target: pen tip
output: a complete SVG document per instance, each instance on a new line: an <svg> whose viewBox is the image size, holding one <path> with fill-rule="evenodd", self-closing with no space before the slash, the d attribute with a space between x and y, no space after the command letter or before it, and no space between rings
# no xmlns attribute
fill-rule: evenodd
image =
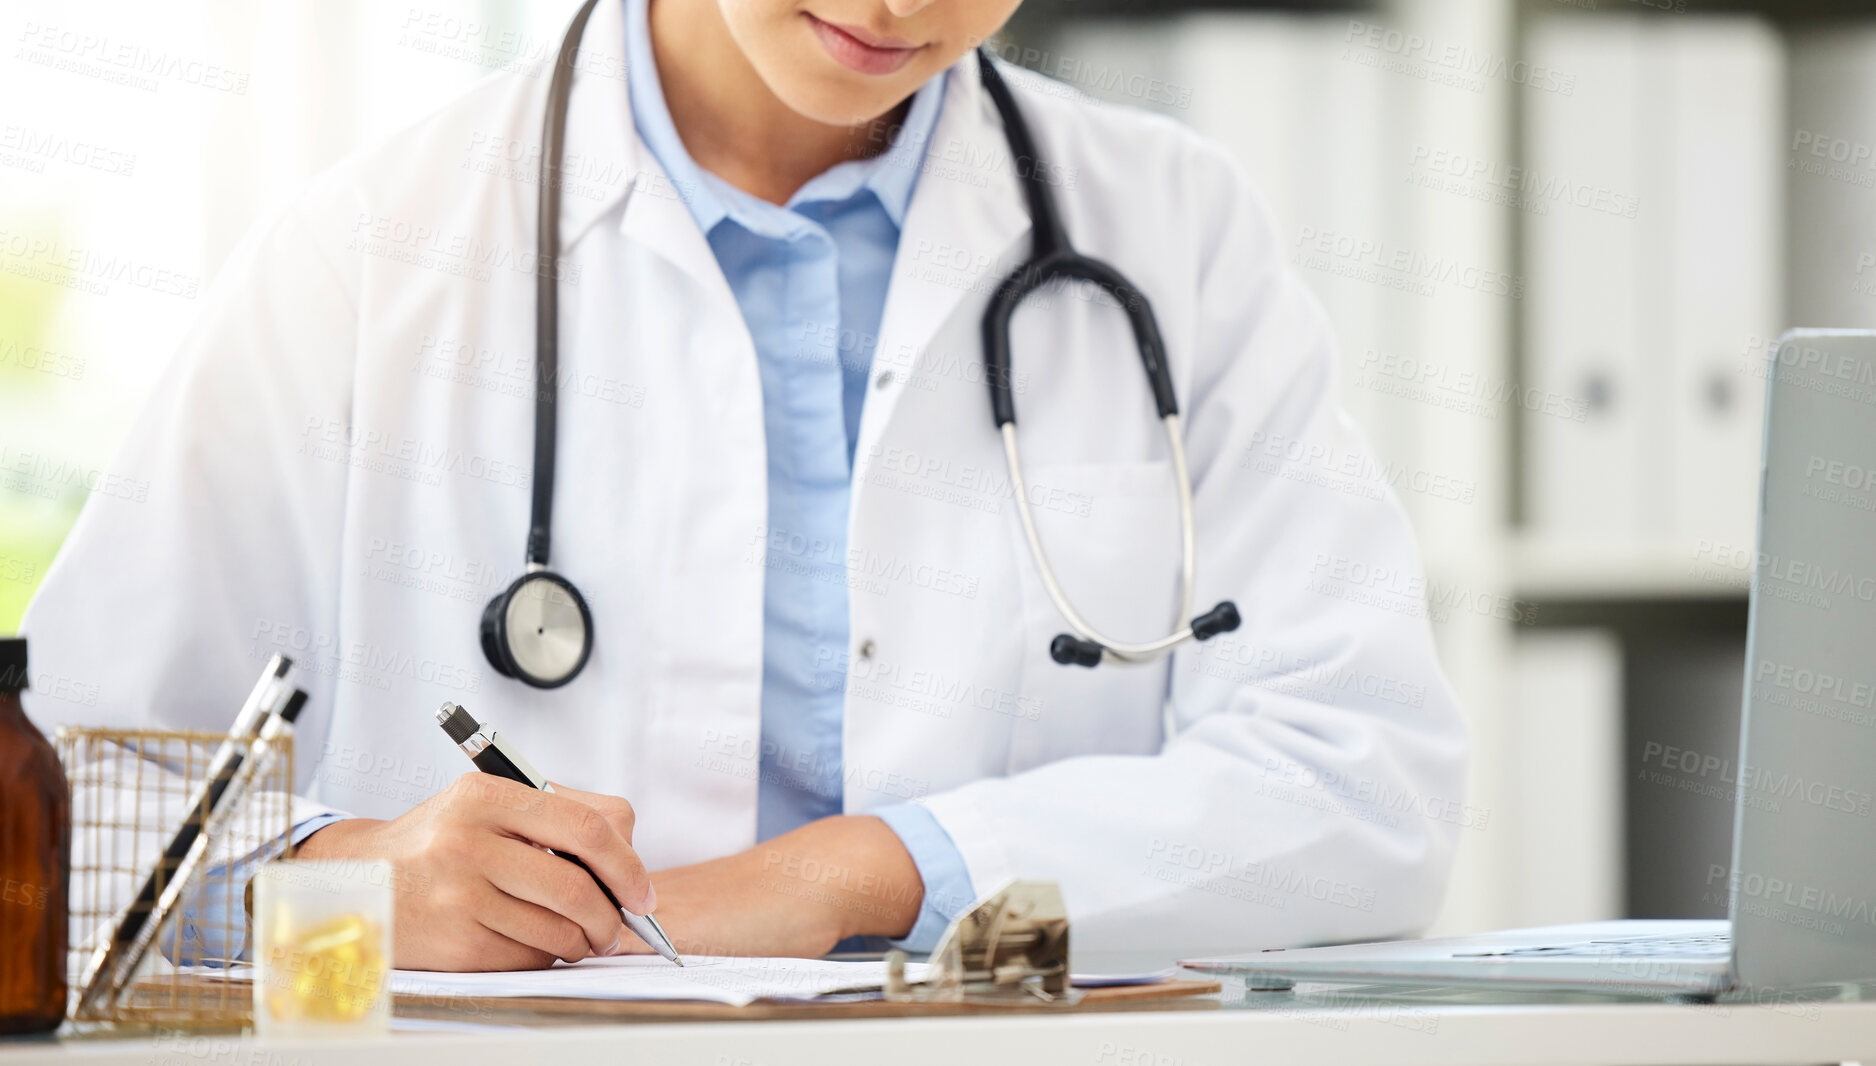
<svg viewBox="0 0 1876 1066"><path fill-rule="evenodd" d="M673 961L677 966L682 967L685 965L681 957L674 956L671 961Z"/></svg>

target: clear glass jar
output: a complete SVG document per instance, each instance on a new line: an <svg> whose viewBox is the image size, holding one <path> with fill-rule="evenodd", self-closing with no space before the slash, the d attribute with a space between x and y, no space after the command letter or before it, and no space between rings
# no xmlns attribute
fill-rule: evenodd
<svg viewBox="0 0 1876 1066"><path fill-rule="evenodd" d="M264 1038L371 1035L389 1031L393 900L391 864L382 860L276 861L263 866L253 881L253 915L254 1009L256 1034Z"/></svg>

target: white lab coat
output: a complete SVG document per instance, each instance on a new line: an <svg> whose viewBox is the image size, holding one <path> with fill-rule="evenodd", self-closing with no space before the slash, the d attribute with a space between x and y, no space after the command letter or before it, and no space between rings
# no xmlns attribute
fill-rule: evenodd
<svg viewBox="0 0 1876 1066"><path fill-rule="evenodd" d="M96 495L25 620L43 690L27 697L36 720L223 729L269 652L294 656L311 699L300 723L295 781L312 806L394 817L469 768L431 718L441 700L457 700L510 736L551 778L633 801L639 850L652 869L722 856L755 843L764 571L820 549L766 528L764 414L753 344L704 237L633 129L625 90L619 3L601 3L586 36L571 99L562 256L560 453L552 561L588 598L597 642L584 672L565 689L538 692L495 674L477 643L482 606L521 570L529 503L536 156L547 79L503 72L392 140L337 167L249 238L216 280L197 325L127 439L120 468L136 491ZM1047 647L1063 628L1022 542L983 383L979 319L992 286L1027 254L1027 216L995 111L968 56L955 70L900 242L857 445L849 535L851 644L843 737L846 811L914 800L928 806L959 847L979 893L1015 876L1060 880L1080 946L1197 950L1367 938L1422 928L1437 911L1461 826L1462 727L1414 593L1419 572L1409 527L1336 400L1333 344L1323 312L1289 269L1269 218L1222 152L1172 121L1083 99L1012 71L1075 243L1131 277L1155 306L1185 422L1198 515L1199 609L1235 597L1243 628L1152 666L1059 667ZM1070 289L1018 315L1014 385L1032 500L1056 569L1085 616L1123 640L1159 637L1177 609L1177 515L1165 441L1121 313Z"/></svg>

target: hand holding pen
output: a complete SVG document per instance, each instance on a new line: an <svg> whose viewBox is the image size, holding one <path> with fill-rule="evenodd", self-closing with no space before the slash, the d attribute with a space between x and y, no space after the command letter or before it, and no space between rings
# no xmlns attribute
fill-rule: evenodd
<svg viewBox="0 0 1876 1066"><path fill-rule="evenodd" d="M632 910L650 910L655 904L648 875L631 845L633 814L626 800L568 789L546 793L484 773L468 773L395 820L350 819L322 828L299 845L303 858L386 858L397 866L394 958L399 968L456 971L530 969L620 952L625 928L608 890ZM604 880L606 887L545 848L577 854Z"/></svg>
<svg viewBox="0 0 1876 1066"><path fill-rule="evenodd" d="M435 715L439 725L483 773L511 781L548 794L556 794L556 789L492 729L483 727L459 705L445 702ZM626 927L668 961L683 965L664 931L650 912L655 905L655 894L647 884L646 900L637 912L622 905L604 879L574 852L550 844L559 856L589 874L618 912ZM624 834L629 843L631 828L628 824Z"/></svg>

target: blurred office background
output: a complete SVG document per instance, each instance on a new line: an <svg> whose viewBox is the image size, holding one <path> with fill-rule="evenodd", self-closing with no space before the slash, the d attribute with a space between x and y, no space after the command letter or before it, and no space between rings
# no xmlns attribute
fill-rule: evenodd
<svg viewBox="0 0 1876 1066"><path fill-rule="evenodd" d="M1469 825L1442 932L1602 917L1722 914L1729 834L1767 342L1787 325L1876 326L1876 25L1862 4L1796 0L1381 0L1372 3L1192 4L1161 0L1030 0L996 47L1004 57L1114 104L1159 110L1224 143L1270 204L1289 260L1325 302L1343 345L1343 398L1372 436L1387 480L1412 512L1427 563L1426 608L1475 736ZM0 356L0 633L11 629L89 493L114 490L101 471L241 232L309 175L422 115L494 68L545 63L574 0L168 0L10 0L0 18Z"/></svg>

